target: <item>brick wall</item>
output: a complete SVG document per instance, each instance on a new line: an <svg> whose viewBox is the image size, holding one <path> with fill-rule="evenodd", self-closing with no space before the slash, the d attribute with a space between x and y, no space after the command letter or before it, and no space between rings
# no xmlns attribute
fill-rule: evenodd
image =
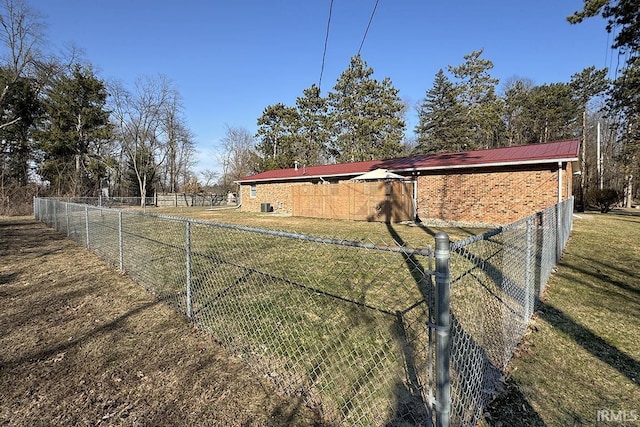
<svg viewBox="0 0 640 427"><path fill-rule="evenodd" d="M558 199L558 172L557 165L549 165L517 169L503 169L455 171L455 173L438 174L418 176L418 216L422 219L440 219L451 221L492 224L505 224L518 220L557 203ZM563 200L570 196L572 179L571 164L562 171L562 186Z"/></svg>
<svg viewBox="0 0 640 427"><path fill-rule="evenodd" d="M254 198L250 197L250 185L240 185L241 203L243 204L239 210L249 212L261 212L261 203L270 203L274 211L288 213L292 213L292 187L302 185L310 185L307 183L293 183L286 182L282 183L261 183L256 185L256 195Z"/></svg>
<svg viewBox="0 0 640 427"><path fill-rule="evenodd" d="M418 176L417 193L418 216L422 219L438 219L455 222L491 224L508 224L555 204L558 200L558 164L522 166L518 168L505 168L454 170L444 173L425 174ZM299 216L359 220L381 221L390 220L394 222L412 219L413 213L411 201L412 187L410 183L393 182L394 188L389 195L383 182L361 182L342 181L338 184L315 184L304 182L263 183L256 186L256 198L250 198L250 185L241 185L242 211L261 212L261 203L270 203L275 211ZM567 164L562 171L562 200L572 195L572 166Z"/></svg>

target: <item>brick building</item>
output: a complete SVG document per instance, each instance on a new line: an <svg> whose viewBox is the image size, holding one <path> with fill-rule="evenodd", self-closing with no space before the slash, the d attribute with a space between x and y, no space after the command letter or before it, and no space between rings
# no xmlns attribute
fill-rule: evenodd
<svg viewBox="0 0 640 427"><path fill-rule="evenodd" d="M436 219L461 223L506 224L529 215L570 197L572 193L573 162L577 162L579 143L576 139L540 144L453 153L445 153L384 160L315 166L306 166L269 171L239 179L241 211L272 211L288 213L296 216L394 222L415 219ZM380 168L401 175L405 179L383 179L372 181L353 181L358 175Z"/></svg>

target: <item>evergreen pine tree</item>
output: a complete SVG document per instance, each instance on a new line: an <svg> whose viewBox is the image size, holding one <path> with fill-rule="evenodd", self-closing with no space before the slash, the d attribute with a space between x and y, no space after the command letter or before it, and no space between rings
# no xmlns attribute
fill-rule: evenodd
<svg viewBox="0 0 640 427"><path fill-rule="evenodd" d="M329 153L339 162L348 162L397 157L402 153L403 148L402 144L403 134L406 126L403 117L404 106L389 78L379 81L372 78L373 71L359 55L351 59L349 67L342 73L328 98L330 119L332 124L332 139Z"/></svg>
<svg viewBox="0 0 640 427"><path fill-rule="evenodd" d="M465 149L471 139L468 127L464 125L464 114L463 107L458 98L458 90L445 75L441 68L435 76L433 87L427 91L425 97L418 110L419 122L415 130L417 138L417 144L412 154L423 154L450 151L460 151Z"/></svg>

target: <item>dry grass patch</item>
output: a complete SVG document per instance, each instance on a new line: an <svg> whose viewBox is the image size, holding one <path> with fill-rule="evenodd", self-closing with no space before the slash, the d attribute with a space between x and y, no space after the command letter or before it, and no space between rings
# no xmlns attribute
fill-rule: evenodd
<svg viewBox="0 0 640 427"><path fill-rule="evenodd" d="M268 381L252 375L243 363L232 357L203 334L191 327L183 317L90 253L30 218L0 218L0 342L0 388L3 392L0 408L0 424L9 426L40 425L238 425L320 425L319 417L299 401L279 396Z"/></svg>

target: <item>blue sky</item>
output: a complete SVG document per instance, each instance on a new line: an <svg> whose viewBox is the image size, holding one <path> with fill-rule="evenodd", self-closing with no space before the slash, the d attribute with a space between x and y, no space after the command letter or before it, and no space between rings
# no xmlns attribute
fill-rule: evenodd
<svg viewBox="0 0 640 427"><path fill-rule="evenodd" d="M257 120L266 106L280 102L291 106L304 89L319 81L330 0L234 0L230 1L100 0L26 0L43 15L51 50L73 44L84 50L86 60L93 64L100 78L120 81L130 87L137 77L163 75L169 78L181 94L188 125L194 134L198 150L198 169L217 169L216 150L225 134L225 125L244 127L254 134ZM498 0L429 1L425 0L380 0L361 53L377 78L390 77L401 96L413 106L419 102L430 87L437 70L463 63L463 55L484 48L483 57L495 63L491 74L502 81L515 76L529 78L536 84L568 82L571 76L589 66L616 66L616 56L611 54L604 21L598 18L576 25L567 24L566 16L581 8L582 0L541 0L521 2ZM329 91L360 45L376 0L334 0L322 87L323 95ZM412 132L417 120L413 107L407 118L408 131Z"/></svg>

